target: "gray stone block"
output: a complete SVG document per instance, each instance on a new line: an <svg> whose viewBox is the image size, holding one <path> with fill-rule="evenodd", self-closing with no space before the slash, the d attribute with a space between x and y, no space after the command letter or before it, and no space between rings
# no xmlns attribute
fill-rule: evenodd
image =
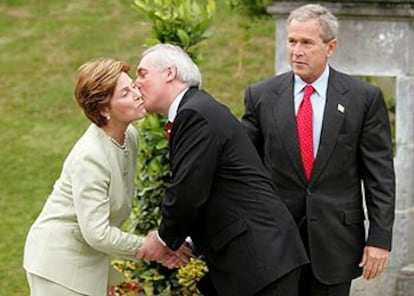
<svg viewBox="0 0 414 296"><path fill-rule="evenodd" d="M401 296L414 295L414 264L410 264L401 269L397 281L397 296Z"/></svg>

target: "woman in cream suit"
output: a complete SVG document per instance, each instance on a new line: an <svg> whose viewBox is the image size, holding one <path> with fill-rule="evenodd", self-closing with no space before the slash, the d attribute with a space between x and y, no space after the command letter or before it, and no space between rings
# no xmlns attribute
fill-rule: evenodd
<svg viewBox="0 0 414 296"><path fill-rule="evenodd" d="M135 168L137 148L137 132L130 124L134 121L143 118L146 113L141 96L128 74L129 67L122 62L109 59L102 59L84 64L79 68L76 80L75 97L86 116L92 123L81 138L76 143L65 160L61 174L37 219L32 226L27 237L24 254L24 264L32 296L81 295L106 296L110 269L110 254L134 259L144 238L122 231L119 227L130 215L132 199L135 195Z"/></svg>

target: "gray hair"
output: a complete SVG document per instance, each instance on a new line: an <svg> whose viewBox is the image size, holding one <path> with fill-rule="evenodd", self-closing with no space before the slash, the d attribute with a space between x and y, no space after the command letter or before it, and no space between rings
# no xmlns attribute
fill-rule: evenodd
<svg viewBox="0 0 414 296"><path fill-rule="evenodd" d="M325 7L318 4L307 4L296 9L291 12L286 22L287 26L293 21L291 20L296 20L301 22L313 19L318 19L321 27L321 37L324 42L328 42L332 40L337 38L338 26L338 21L336 17Z"/></svg>
<svg viewBox="0 0 414 296"><path fill-rule="evenodd" d="M151 59L155 66L161 70L163 70L169 67L174 67L176 70L177 79L181 82L191 86L201 87L201 80L202 80L200 71L198 67L190 57L181 47L166 43L160 43L149 48L143 52L142 56L144 57L151 53L152 56Z"/></svg>

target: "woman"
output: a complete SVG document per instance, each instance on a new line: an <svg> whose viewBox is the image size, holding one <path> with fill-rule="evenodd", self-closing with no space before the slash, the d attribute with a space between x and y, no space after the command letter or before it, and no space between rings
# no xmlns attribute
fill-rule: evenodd
<svg viewBox="0 0 414 296"><path fill-rule="evenodd" d="M46 296L51 295L106 295L110 270L110 254L127 258L134 259L139 248L142 244L143 237L121 231L119 227L130 215L132 199L135 195L135 168L137 148L137 133L131 123L144 117L146 113L141 95L128 74L129 67L124 63L110 59L102 59L85 63L79 68L76 79L75 97L86 116L92 123L81 138L76 143L65 160L61 174L39 216L32 226L27 237L24 254L24 265L32 295Z"/></svg>

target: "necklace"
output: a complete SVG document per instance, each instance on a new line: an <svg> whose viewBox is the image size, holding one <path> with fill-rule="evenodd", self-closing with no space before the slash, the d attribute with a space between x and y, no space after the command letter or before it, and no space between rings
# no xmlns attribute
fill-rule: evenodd
<svg viewBox="0 0 414 296"><path fill-rule="evenodd" d="M124 144L122 145L117 142L119 141L117 141L112 137L109 135L107 135L107 138L116 146L121 149L125 150L126 148L127 137L124 134Z"/></svg>

